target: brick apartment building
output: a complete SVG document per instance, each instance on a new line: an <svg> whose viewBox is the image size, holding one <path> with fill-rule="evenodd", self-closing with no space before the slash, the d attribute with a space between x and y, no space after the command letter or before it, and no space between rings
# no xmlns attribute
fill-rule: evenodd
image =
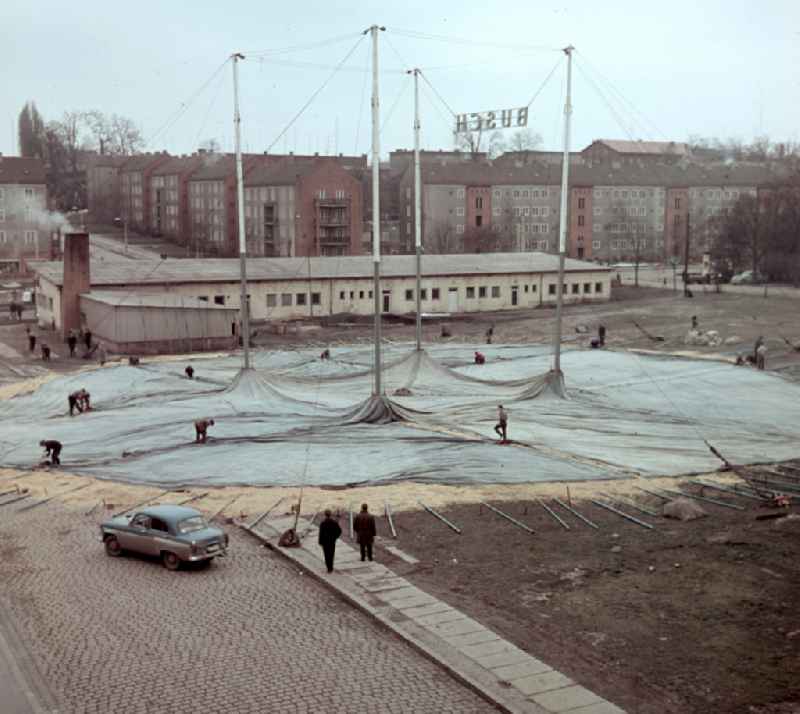
<svg viewBox="0 0 800 714"><path fill-rule="evenodd" d="M18 273L25 258L50 258L51 232L54 226L47 212L47 191L45 167L41 159L0 156L0 272Z"/></svg>
<svg viewBox="0 0 800 714"><path fill-rule="evenodd" d="M120 170L131 157L94 154L86 157L87 200L92 209L92 221L102 223L112 223L116 217L122 217L122 208L120 174Z"/></svg>
<svg viewBox="0 0 800 714"><path fill-rule="evenodd" d="M170 160L170 156L165 153L154 153L142 154L129 157L119 169L121 216L134 231L146 232L149 227L149 218L151 214L151 201L150 180L153 173L159 166ZM89 209L93 210L91 195Z"/></svg>

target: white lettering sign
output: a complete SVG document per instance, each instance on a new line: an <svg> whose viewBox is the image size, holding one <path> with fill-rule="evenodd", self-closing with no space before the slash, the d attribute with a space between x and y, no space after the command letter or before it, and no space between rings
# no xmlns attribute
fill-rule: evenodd
<svg viewBox="0 0 800 714"><path fill-rule="evenodd" d="M528 107L523 107L512 109L496 110L456 115L456 133L480 132L486 130L494 130L526 127L528 118Z"/></svg>

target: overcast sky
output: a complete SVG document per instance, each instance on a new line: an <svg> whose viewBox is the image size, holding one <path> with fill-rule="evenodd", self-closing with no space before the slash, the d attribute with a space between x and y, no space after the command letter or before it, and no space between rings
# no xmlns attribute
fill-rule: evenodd
<svg viewBox="0 0 800 714"><path fill-rule="evenodd" d="M421 97L423 147L451 149L454 113L525 106L557 63L559 67L531 107L529 126L543 136L544 148L559 149L566 65L557 49L571 43L575 46L573 147L582 147L597 137L683 141L691 134L748 139L762 133L777 139L800 140L800 1L766 0L760 3L707 0L572 2L406 0L395 3L352 0L154 2L146 0L130 3L40 0L34 3L0 2L0 39L5 59L0 94L0 152L17 154L16 119L25 100L34 100L47 121L67 110L97 109L132 117L143 130L149 149L183 153L195 150L200 141L213 137L233 149L231 63L213 75L233 50L248 55L241 67L243 147L249 151L273 151L365 153L370 148L369 39L357 35L374 22L387 27L380 37L382 152L412 145L412 82L401 70L418 65L447 105L424 82ZM352 49L349 59L282 139L279 134ZM269 54L270 50L335 40L316 48ZM409 32L458 38L458 43L410 37ZM493 45L537 46L531 51Z"/></svg>

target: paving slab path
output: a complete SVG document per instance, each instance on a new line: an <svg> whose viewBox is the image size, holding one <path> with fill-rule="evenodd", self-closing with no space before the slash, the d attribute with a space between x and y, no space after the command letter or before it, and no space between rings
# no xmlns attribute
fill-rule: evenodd
<svg viewBox="0 0 800 714"><path fill-rule="evenodd" d="M299 548L281 548L277 544L280 534L295 525L293 516L283 516L260 522L256 529L242 526L265 544L315 577L348 601L375 618L503 711L524 714L625 714L622 709L578 684L565 675L507 641L480 623L415 586L378 562L361 562L359 551L341 540L337 543L334 573L327 573L315 529L308 532ZM299 520L296 531L303 534L308 528L308 521Z"/></svg>

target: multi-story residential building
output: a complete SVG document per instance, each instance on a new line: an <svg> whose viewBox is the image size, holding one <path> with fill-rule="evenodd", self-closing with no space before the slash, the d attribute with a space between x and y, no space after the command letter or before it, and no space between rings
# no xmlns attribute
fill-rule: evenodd
<svg viewBox="0 0 800 714"><path fill-rule="evenodd" d="M4 272L20 272L24 258L50 258L51 231L56 227L47 211L47 193L45 167L41 159L0 156L0 270Z"/></svg>
<svg viewBox="0 0 800 714"><path fill-rule="evenodd" d="M290 157L277 161L269 161L253 169L245 178L245 227L248 238L248 250L252 242L254 255L278 256L356 255L361 253L363 222L361 181L341 165L336 157Z"/></svg>
<svg viewBox="0 0 800 714"><path fill-rule="evenodd" d="M202 167L208 155L199 153L191 156L174 157L162 163L151 172L147 190L149 194L149 208L147 224L148 231L153 235L167 237L181 244L188 244L190 236L189 197L188 182L193 173Z"/></svg>
<svg viewBox="0 0 800 714"><path fill-rule="evenodd" d="M121 208L122 218L135 230L145 232L149 226L149 218L151 214L151 205L150 179L154 170L164 163L170 160L170 156L165 153L142 154L130 157L119 169Z"/></svg>
<svg viewBox="0 0 800 714"><path fill-rule="evenodd" d="M87 177L87 205L92 217L93 221L101 223L110 223L122 214L120 170L125 163L130 157L124 156L115 156L95 154L87 157L86 161L87 165L86 173Z"/></svg>

